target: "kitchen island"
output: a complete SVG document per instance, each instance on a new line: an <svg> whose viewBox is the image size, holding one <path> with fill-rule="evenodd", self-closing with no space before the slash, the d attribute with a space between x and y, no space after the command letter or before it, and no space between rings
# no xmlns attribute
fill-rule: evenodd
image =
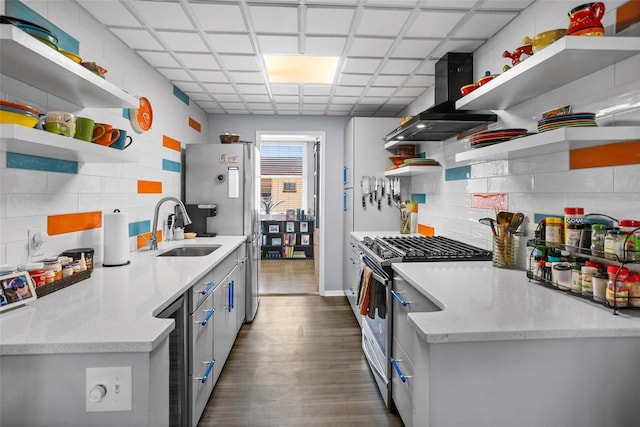
<svg viewBox="0 0 640 427"><path fill-rule="evenodd" d="M394 305L394 354L396 366L392 380L394 397L406 424L418 426L581 426L629 426L638 424L636 409L640 403L640 384L637 380L640 367L640 311L622 310L618 316L610 309L528 281L524 271L493 268L490 262L446 262L442 263L410 263L394 264L394 288L410 287L417 293L416 304L422 297L429 302L427 311L407 313L405 322L397 322Z"/></svg>
<svg viewBox="0 0 640 427"><path fill-rule="evenodd" d="M203 282L213 268L226 263L246 241L243 236L219 236L214 238L201 238L161 243L157 251L142 250L130 253L130 264L122 267L96 268L88 279L41 298L29 305L0 315L0 378L2 425L139 425L154 426L169 425L169 335L174 327L174 320L157 318L161 312L193 287ZM86 369L94 367L132 367L132 404L130 410L111 412L86 412L87 388ZM171 247L185 245L214 245L219 247L209 255L194 257L157 257Z"/></svg>

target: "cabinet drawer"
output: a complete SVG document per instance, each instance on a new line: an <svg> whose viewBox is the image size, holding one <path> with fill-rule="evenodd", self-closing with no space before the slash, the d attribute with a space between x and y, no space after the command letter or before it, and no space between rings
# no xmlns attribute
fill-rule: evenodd
<svg viewBox="0 0 640 427"><path fill-rule="evenodd" d="M211 270L202 277L191 289L189 293L189 314L194 313L198 308L212 293L214 289L216 284L214 280L214 270Z"/></svg>
<svg viewBox="0 0 640 427"><path fill-rule="evenodd" d="M197 367L194 372L193 376L190 376L192 389L191 394L191 411L192 415L191 426L196 427L213 390L214 384L214 371L213 366L208 363ZM208 372L208 376L204 382L202 378Z"/></svg>
<svg viewBox="0 0 640 427"><path fill-rule="evenodd" d="M392 398L405 426L413 426L413 382L414 366L395 338L392 355L391 380L391 390ZM401 376L401 373L404 377L404 382Z"/></svg>
<svg viewBox="0 0 640 427"><path fill-rule="evenodd" d="M393 280L393 335L397 340L412 361L414 361L415 351L415 331L408 318L408 314L412 312L432 312L441 310L437 306L400 276L396 274Z"/></svg>
<svg viewBox="0 0 640 427"><path fill-rule="evenodd" d="M213 359L214 316L213 305L213 295L211 292L204 302L196 309L194 313L189 315L191 327L190 340L191 356L189 372L195 376L201 366Z"/></svg>
<svg viewBox="0 0 640 427"><path fill-rule="evenodd" d="M214 267L213 280L217 286L231 271L237 264L238 258L238 250L235 250L226 258Z"/></svg>

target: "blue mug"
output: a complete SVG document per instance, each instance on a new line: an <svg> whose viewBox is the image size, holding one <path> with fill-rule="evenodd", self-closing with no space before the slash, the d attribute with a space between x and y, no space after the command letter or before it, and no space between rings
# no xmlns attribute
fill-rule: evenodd
<svg viewBox="0 0 640 427"><path fill-rule="evenodd" d="M127 136L127 131L123 129L119 129L120 135L119 137L114 143L110 145L111 148L115 148L120 150L124 150L125 149L131 145L133 141L131 136Z"/></svg>

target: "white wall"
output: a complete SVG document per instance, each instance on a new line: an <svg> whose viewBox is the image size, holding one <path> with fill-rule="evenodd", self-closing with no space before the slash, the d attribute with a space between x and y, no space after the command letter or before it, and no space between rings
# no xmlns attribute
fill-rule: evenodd
<svg viewBox="0 0 640 427"><path fill-rule="evenodd" d="M208 142L213 143L219 142L218 134L233 133L239 134L242 140L255 141L257 131L322 131L326 133L325 145L321 148L324 158L324 173L321 177L321 203L324 203L324 211L320 212L321 224L325 229L325 238L320 248L324 266L324 285L325 293L331 293L342 289L342 271L331 267L342 264L342 238L343 218L341 209L342 199L343 134L348 118L344 117L296 116L268 116L210 115L208 119Z"/></svg>
<svg viewBox="0 0 640 427"><path fill-rule="evenodd" d="M62 173L6 168L6 152L0 152L0 263L20 264L27 261L27 229L35 227L46 228L48 215L93 211L111 212L115 207L128 214L130 222L152 220L154 204L162 197L170 195L180 197L180 173L162 170L162 158L180 162L180 153L162 147L162 136L166 135L185 144L201 141L207 126L206 113L193 103L188 106L173 95L173 85L81 8L78 3L67 1L23 1L30 7L79 41L81 57L87 61L95 61L107 69L106 80L136 96L145 96L151 101L154 115L152 129L142 134L134 132L129 121L122 117L122 109L81 108L4 75L0 75L0 96L4 99L30 104L45 112L49 110L64 110L113 124L119 128L127 129L134 139L134 143L125 151L140 154L141 162L133 164L80 164L78 175ZM95 247L97 261L102 262L103 228L93 230L63 234L51 237L46 245L46 255L56 255L66 249L81 247ZM137 194L137 180L162 181L163 194ZM188 126L188 117L192 117L202 124L202 135ZM130 249L135 250L136 240L134 236L130 240ZM163 208L167 213L172 206L168 202Z"/></svg>
<svg viewBox="0 0 640 427"><path fill-rule="evenodd" d="M478 223L478 218L495 216L492 210L471 208L471 196L475 193L507 193L509 210L526 213L531 229L534 213L562 215L565 206L583 206L586 212L605 213L617 218L640 219L640 165L635 165L569 170L569 152L564 152L508 161L490 161L471 165L471 178L466 180L444 181L444 174L435 178L431 175L414 177L412 181L412 193L427 193L427 203L419 206L419 222L434 226L437 234L465 240L489 249L491 240L489 228ZM500 120L493 128L523 127L535 132L540 113L553 108L570 104L574 112L585 111L595 112L598 125L640 125L640 54L504 111L496 111ZM512 50L521 44L522 38L553 28L567 28L567 11L577 4L569 1L537 1L494 37L474 53L476 78L482 76L486 69L499 74L508 60L500 55L505 50ZM442 143L423 143L421 149L430 157L438 159L445 168L455 168L467 164L455 162L455 154L469 149L469 138L460 140L451 139ZM606 2L607 11L604 20L607 35L614 35L613 27L615 10L623 1ZM433 100L426 95L408 108L406 113L415 113L429 107ZM615 113L607 112L610 108L627 103L625 107ZM521 257L518 263L523 264L524 242L521 242ZM567 68L581 65L568 63Z"/></svg>

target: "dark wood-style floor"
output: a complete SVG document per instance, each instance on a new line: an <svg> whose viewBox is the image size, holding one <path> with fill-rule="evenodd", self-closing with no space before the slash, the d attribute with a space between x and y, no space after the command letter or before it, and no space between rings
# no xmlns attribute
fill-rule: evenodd
<svg viewBox="0 0 640 427"><path fill-rule="evenodd" d="M318 294L318 288L315 277L313 260L299 259L275 259L273 260L261 260L260 268L259 291L261 295L267 295Z"/></svg>
<svg viewBox="0 0 640 427"><path fill-rule="evenodd" d="M256 319L251 323L243 325L227 362L200 421L199 426L327 426L364 427L403 426L400 418L386 410L362 352L360 329L344 297L323 297L316 295L262 295Z"/></svg>

